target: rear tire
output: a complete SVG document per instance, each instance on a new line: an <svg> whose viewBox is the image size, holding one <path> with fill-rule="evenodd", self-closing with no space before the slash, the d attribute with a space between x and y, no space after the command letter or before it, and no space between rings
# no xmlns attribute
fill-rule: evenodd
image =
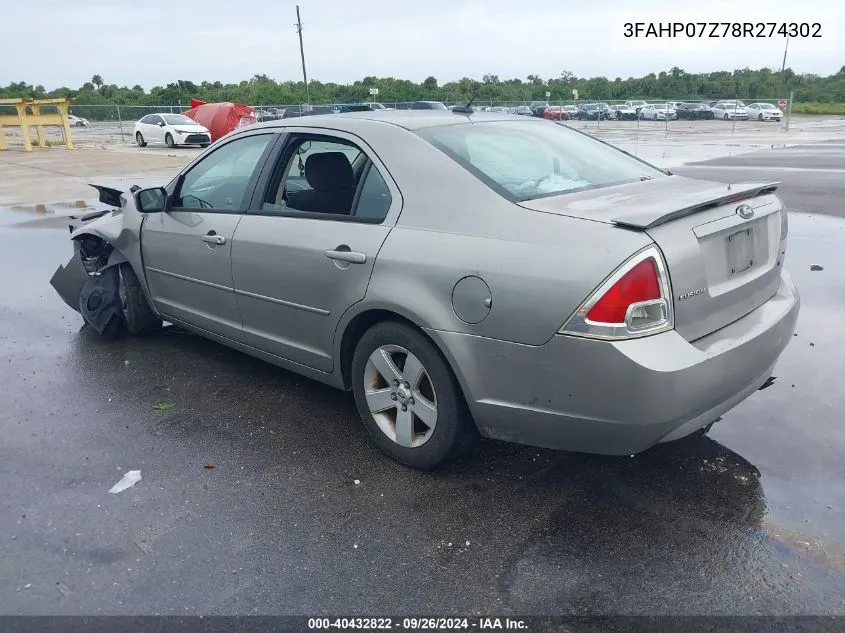
<svg viewBox="0 0 845 633"><path fill-rule="evenodd" d="M209 143L203 143L199 145L201 148L205 148L209 147Z"/></svg>
<svg viewBox="0 0 845 633"><path fill-rule="evenodd" d="M145 335L159 330L162 325L162 321L152 310L142 290L141 285L130 264L126 263L120 265L118 270L120 279L119 294L126 331L133 335Z"/></svg>
<svg viewBox="0 0 845 633"><path fill-rule="evenodd" d="M147 144L142 135L139 131L136 134L136 142L139 147L145 147L148 145Z"/></svg>
<svg viewBox="0 0 845 633"><path fill-rule="evenodd" d="M470 448L479 434L468 412L462 391L452 370L436 348L422 333L407 325L392 321L375 324L362 336L355 349L351 370L351 377L356 404L365 427L376 445L396 461L417 469L428 470L456 457Z"/></svg>
<svg viewBox="0 0 845 633"><path fill-rule="evenodd" d="M168 148L174 148L175 146L174 140L171 134L167 133L165 136L165 142Z"/></svg>

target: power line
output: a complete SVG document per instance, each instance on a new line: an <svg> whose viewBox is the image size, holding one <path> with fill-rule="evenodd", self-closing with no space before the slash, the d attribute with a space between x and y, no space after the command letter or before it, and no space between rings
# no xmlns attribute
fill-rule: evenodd
<svg viewBox="0 0 845 633"><path fill-rule="evenodd" d="M303 75L306 94L306 103L310 103L310 99L308 85L304 52L302 33L302 25L300 17L300 12L299 5L296 5L297 22L295 26L296 26L299 39Z"/></svg>

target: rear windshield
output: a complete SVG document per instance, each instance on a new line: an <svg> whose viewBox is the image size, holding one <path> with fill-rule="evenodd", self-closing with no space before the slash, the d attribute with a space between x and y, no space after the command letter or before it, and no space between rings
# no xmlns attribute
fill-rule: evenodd
<svg viewBox="0 0 845 633"><path fill-rule="evenodd" d="M514 202L552 196L579 190L612 186L667 175L662 171L574 129L542 121L502 121L431 127L421 129L418 134L431 143L500 194Z"/></svg>

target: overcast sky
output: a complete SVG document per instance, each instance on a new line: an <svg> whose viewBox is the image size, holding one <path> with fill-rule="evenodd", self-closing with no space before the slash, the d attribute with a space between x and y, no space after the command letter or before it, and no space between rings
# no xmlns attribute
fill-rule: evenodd
<svg viewBox="0 0 845 633"><path fill-rule="evenodd" d="M534 74L550 78L567 69L579 76L628 77L667 70L676 64L691 73L747 67L781 68L784 38L700 39L625 39L624 22L737 22L820 22L822 38L790 39L787 65L796 71L829 75L845 65L845 0L749 0L688 2L668 0L300 0L307 67L310 79L344 83L369 75L398 77L419 81L432 74L441 82L492 73L503 79ZM177 80L235 82L262 73L278 80L302 78L295 24L295 0L29 0L28 9L4 14L0 34L0 85L19 80L48 87L77 87L97 73L108 83L153 87Z"/></svg>

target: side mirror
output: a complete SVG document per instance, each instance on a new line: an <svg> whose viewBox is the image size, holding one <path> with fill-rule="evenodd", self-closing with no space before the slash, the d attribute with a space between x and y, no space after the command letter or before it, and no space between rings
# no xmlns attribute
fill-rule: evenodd
<svg viewBox="0 0 845 633"><path fill-rule="evenodd" d="M143 189L135 192L136 207L140 212L149 213L163 212L165 210L167 198L167 191L162 187L155 188Z"/></svg>
<svg viewBox="0 0 845 633"><path fill-rule="evenodd" d="M162 121L161 121L157 124L161 127L164 127L165 125L166 124Z"/></svg>

